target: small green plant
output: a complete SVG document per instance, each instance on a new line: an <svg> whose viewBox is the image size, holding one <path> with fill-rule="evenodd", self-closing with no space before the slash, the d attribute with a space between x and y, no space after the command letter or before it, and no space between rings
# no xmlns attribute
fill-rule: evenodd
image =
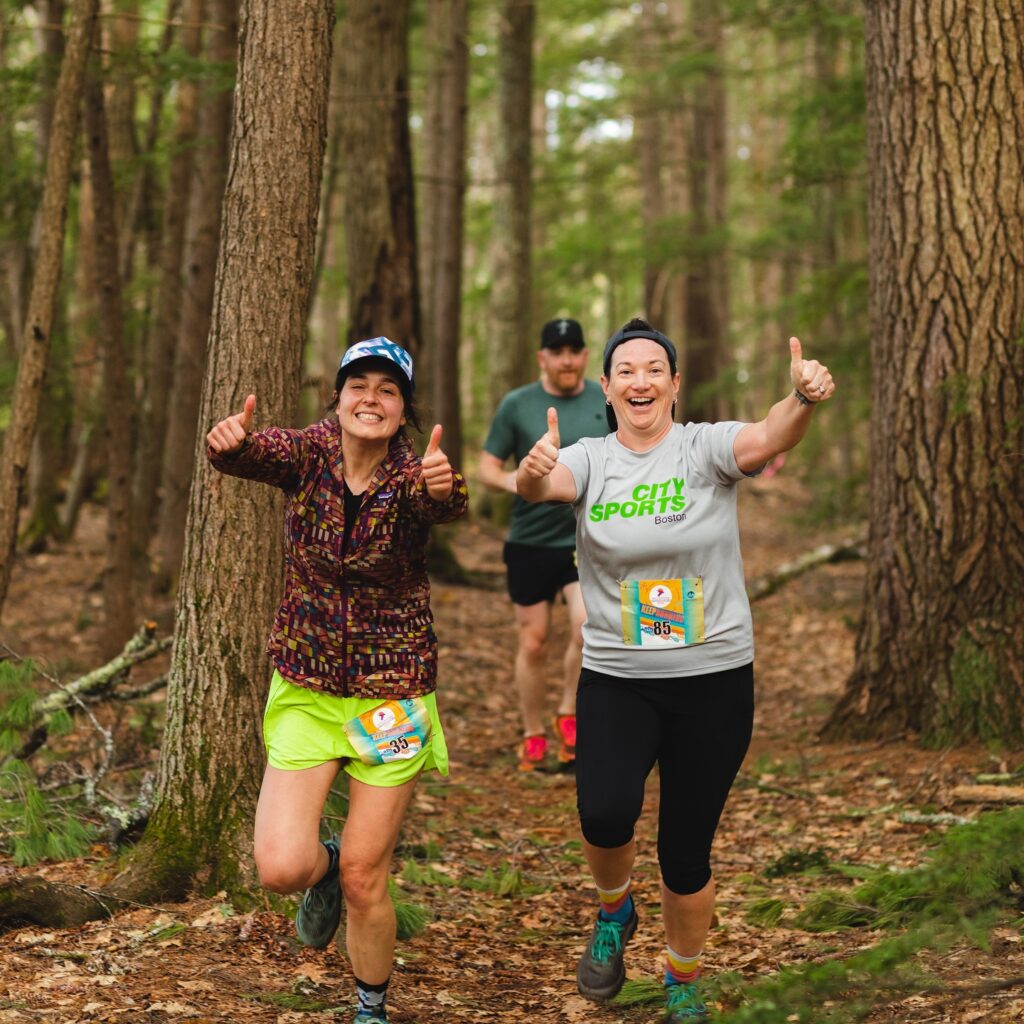
<svg viewBox="0 0 1024 1024"><path fill-rule="evenodd" d="M397 938L404 940L409 939L423 932L431 919L432 915L429 909L408 899L399 887L389 878L389 892L396 915L397 925Z"/></svg>
<svg viewBox="0 0 1024 1024"><path fill-rule="evenodd" d="M62 861L85 855L94 837L94 829L68 809L46 799L36 784L34 776L23 762L11 760L0 778L0 844L18 866L28 866L42 860Z"/></svg>
<svg viewBox="0 0 1024 1024"><path fill-rule="evenodd" d="M818 847L811 850L790 850L781 855L765 868L764 875L768 878L778 878L790 875L800 874L814 870L825 870L829 868L829 854L825 849Z"/></svg>

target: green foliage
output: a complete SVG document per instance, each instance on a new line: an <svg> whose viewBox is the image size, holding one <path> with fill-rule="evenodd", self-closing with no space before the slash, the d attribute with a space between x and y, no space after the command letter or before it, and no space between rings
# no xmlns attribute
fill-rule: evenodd
<svg viewBox="0 0 1024 1024"><path fill-rule="evenodd" d="M869 926L875 928L907 927L916 924L940 924L968 928L971 922L1021 899L1024 882L1024 809L982 815L975 824L951 828L926 864L911 871L878 870L850 893L830 891L817 895L797 918L798 927L822 932L844 927Z"/></svg>
<svg viewBox="0 0 1024 1024"><path fill-rule="evenodd" d="M83 856L94 838L94 828L68 809L48 800L38 787L32 773L22 761L10 760L0 776L0 846L18 866L27 866L43 860L61 861Z"/></svg>
<svg viewBox="0 0 1024 1024"><path fill-rule="evenodd" d="M432 918L430 910L420 904L415 903L408 898L391 878L388 882L389 894L395 911L397 922L397 935L399 939L405 940L422 933Z"/></svg>
<svg viewBox="0 0 1024 1024"><path fill-rule="evenodd" d="M768 927L775 927L781 920L786 908L786 902L776 897L764 897L752 901L747 907L745 915L747 921L755 926Z"/></svg>
<svg viewBox="0 0 1024 1024"><path fill-rule="evenodd" d="M800 874L810 870L819 869L827 869L829 865L829 856L827 851L819 846L811 850L789 850L774 860L764 871L764 875L769 878L777 878L789 875Z"/></svg>

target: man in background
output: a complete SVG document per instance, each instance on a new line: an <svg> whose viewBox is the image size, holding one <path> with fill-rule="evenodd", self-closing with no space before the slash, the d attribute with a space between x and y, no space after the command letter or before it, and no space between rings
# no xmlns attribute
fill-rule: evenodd
<svg viewBox="0 0 1024 1024"><path fill-rule="evenodd" d="M545 727L545 662L554 600L561 594L568 610L570 637L562 659L562 687L553 721L557 760L562 769L570 770L575 760L576 726L575 701L581 661L584 609L575 561L575 517L570 506L529 504L516 496L504 552L508 591L514 606L518 640L514 674L522 714L523 738L518 748L519 770L532 771L545 766L549 747ZM489 487L516 494L516 468L544 431L549 407L556 409L562 446L568 446L583 437L607 434L604 395L598 383L584 379L588 354L579 322L562 318L543 325L538 353L539 381L511 391L500 403L480 456L479 477Z"/></svg>

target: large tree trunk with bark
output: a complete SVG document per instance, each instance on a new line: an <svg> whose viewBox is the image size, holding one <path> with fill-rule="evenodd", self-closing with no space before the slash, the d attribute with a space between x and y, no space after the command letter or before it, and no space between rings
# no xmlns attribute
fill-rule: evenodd
<svg viewBox="0 0 1024 1024"><path fill-rule="evenodd" d="M171 142L172 152L164 201L163 222L154 317L147 341L139 424L139 439L136 447L133 483L133 547L142 557L147 553L158 507L158 491L165 449L172 379L184 298L182 262L198 121L199 87L194 79L186 78L179 82L176 103L175 123ZM203 0L185 0L180 40L183 51L194 61L199 55L203 17ZM198 394L192 379L193 395Z"/></svg>
<svg viewBox="0 0 1024 1024"><path fill-rule="evenodd" d="M106 559L103 574L104 623L102 649L108 658L118 651L134 631L133 570L131 531L132 402L129 385L127 352L124 333L123 299L118 266L118 243L113 176L109 158L103 86L98 59L87 77L85 97L85 127L93 204L100 341L103 366L103 398L106 441L107 497Z"/></svg>
<svg viewBox="0 0 1024 1024"><path fill-rule="evenodd" d="M0 461L0 614L7 594L16 541L18 514L37 419L61 273L68 191L87 58L94 29L98 0L76 0L72 8L72 19L55 96L51 138L43 190L40 238L21 350L10 423L4 438L3 457Z"/></svg>
<svg viewBox="0 0 1024 1024"><path fill-rule="evenodd" d="M264 756L260 736L261 711L270 674L264 651L266 634L281 594L281 500L276 489L217 475L206 460L204 438L195 445L196 463L176 613L175 642L168 686L167 719L153 809L143 840L114 889L157 897L179 896L195 885L203 890L234 889L251 881L250 832ZM208 359L200 413L202 428L242 408L246 395L255 392L260 423L288 423L295 407L313 257L325 137L333 0L248 0L242 12L231 150Z"/></svg>
<svg viewBox="0 0 1024 1024"><path fill-rule="evenodd" d="M437 48L435 73L431 88L437 107L439 136L432 166L435 216L428 305L433 418L444 426L444 448L454 465L462 465L462 437L459 354L461 335L461 306L464 215L467 88L468 84L468 0L434 0L428 14L435 26Z"/></svg>
<svg viewBox="0 0 1024 1024"><path fill-rule="evenodd" d="M349 342L383 334L417 354L421 338L419 285L416 267L415 207L409 127L409 81L408 54L409 0L381 3L376 0L352 0L346 4L341 36L345 50L341 53L342 161L341 173L349 287Z"/></svg>
<svg viewBox="0 0 1024 1024"><path fill-rule="evenodd" d="M725 85L722 64L724 58L721 0L694 0L691 24L697 49L707 63L707 70L694 84L690 162L691 212L690 250L686 288L686 337L682 408L686 419L697 421L718 421L723 404L714 393L719 372L728 362L728 275L724 238L726 223Z"/></svg>
<svg viewBox="0 0 1024 1024"><path fill-rule="evenodd" d="M933 744L973 739L1024 745L1024 480L1020 455L1024 442L1024 345L1024 284L1020 264L1024 238L1024 7L999 0L937 4L870 1L867 5L867 49L872 366L871 511L866 597L853 675L826 729L827 736L884 736L911 730Z"/></svg>
<svg viewBox="0 0 1024 1024"><path fill-rule="evenodd" d="M499 16L499 123L495 166L497 183L494 205L494 250L492 279L490 347L490 388L493 407L510 388L526 383L535 369L531 359L531 257L532 149L531 122L535 6L532 0L503 0Z"/></svg>
<svg viewBox="0 0 1024 1024"><path fill-rule="evenodd" d="M197 154L194 162L183 267L184 284L180 328L169 398L168 429L164 455L158 525L153 554L161 584L178 576L183 549L196 431L211 316L221 218L221 209L229 155L232 91L225 89L203 97L199 117ZM223 66L235 61L237 49L238 0L208 0L205 52L208 61Z"/></svg>

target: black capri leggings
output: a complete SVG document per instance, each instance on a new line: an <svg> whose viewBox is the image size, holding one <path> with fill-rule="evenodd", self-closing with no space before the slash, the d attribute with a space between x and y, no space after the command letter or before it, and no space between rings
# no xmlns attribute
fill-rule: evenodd
<svg viewBox="0 0 1024 1024"><path fill-rule="evenodd" d="M750 743L753 718L753 665L697 676L649 679L614 677L583 668L576 701L578 730L576 754L577 802L583 836L593 846L610 849L629 843L643 806L645 780L656 762L659 766L660 792L658 856L663 882L672 893L693 894L703 888L711 878L710 855L713 838L729 792Z"/></svg>

